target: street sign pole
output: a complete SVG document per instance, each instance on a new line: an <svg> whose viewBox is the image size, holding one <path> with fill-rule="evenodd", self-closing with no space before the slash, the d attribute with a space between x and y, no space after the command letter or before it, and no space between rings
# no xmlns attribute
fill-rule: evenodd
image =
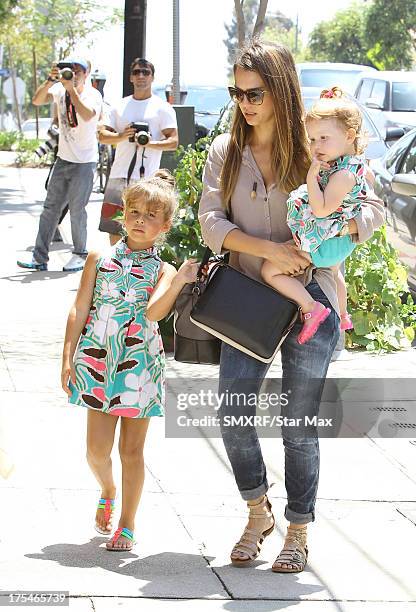
<svg viewBox="0 0 416 612"><path fill-rule="evenodd" d="M146 46L146 20L147 0L125 0L125 22L124 45L123 85L123 97L132 93L132 86L130 82L130 66L133 60L138 57L144 58Z"/></svg>
<svg viewBox="0 0 416 612"><path fill-rule="evenodd" d="M180 11L179 0L173 0L173 70L172 91L174 104L180 104L180 35L179 31L180 27Z"/></svg>

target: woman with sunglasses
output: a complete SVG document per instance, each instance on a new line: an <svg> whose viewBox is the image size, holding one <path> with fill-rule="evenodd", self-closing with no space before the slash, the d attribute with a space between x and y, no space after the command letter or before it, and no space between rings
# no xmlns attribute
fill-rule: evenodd
<svg viewBox="0 0 416 612"><path fill-rule="evenodd" d="M311 295L330 309L330 314L312 339L305 346L296 342L302 323L296 323L282 345L282 393L288 393L289 403L280 410L287 420L311 418L317 415L328 365L339 336L339 312L334 276L329 268L313 269L294 244L286 222L288 193L304 182L311 162L304 122L300 89L293 58L284 46L254 41L241 51L234 65L234 86L229 88L231 97L236 103L230 133L218 136L211 145L204 173L204 189L200 204L199 217L204 240L215 253L230 251L230 264L252 277L261 280L261 268L265 259L301 280ZM274 572L298 572L304 569L307 559L307 523L314 521L319 469L319 446L316 431L306 436L293 427L283 426L282 433L285 455L285 482L287 497L285 516L289 524L283 548L271 567ZM269 484L256 429L252 426L221 427L222 436L238 488L249 509L248 524L231 553L231 564L242 567L249 565L259 554L264 538L273 531L275 521L267 495ZM219 391L230 400L219 411L220 423L226 416L247 414L247 408L231 400L243 394L258 394L269 366L224 343L221 352ZM349 232L360 242L368 239L376 227L383 223L383 209L380 201L363 201L361 213L349 222Z"/></svg>

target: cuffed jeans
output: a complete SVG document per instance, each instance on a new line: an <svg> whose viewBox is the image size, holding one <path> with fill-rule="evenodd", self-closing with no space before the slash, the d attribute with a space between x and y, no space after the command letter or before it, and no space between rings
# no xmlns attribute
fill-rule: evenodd
<svg viewBox="0 0 416 612"><path fill-rule="evenodd" d="M306 287L314 299L331 308L331 313L318 330L313 338L301 346L296 340L303 323L297 322L281 347L282 367L282 394L290 389L288 406L281 408L281 415L290 418L301 418L317 416L328 366L339 336L339 318L317 283L313 281ZM314 512L319 476L319 442L315 429L306 436L292 427L281 427L285 454L285 484L287 495L285 517L292 523L305 524L314 520ZM256 414L256 406L242 406L232 400L222 404L219 413L222 437L238 488L244 500L256 499L267 492L268 486L266 471L256 429L250 425L227 427L223 425L224 416ZM219 393L250 394L258 394L270 364L265 364L224 343L221 351Z"/></svg>
<svg viewBox="0 0 416 612"><path fill-rule="evenodd" d="M49 247L57 226L63 209L68 203L70 214L72 239L74 247L73 252L80 256L86 256L87 226L87 215L86 208L92 191L95 166L95 162L83 163L75 163L63 160L58 157L48 184L47 195L39 222L39 227L33 254L36 261L40 263L46 263L49 259Z"/></svg>

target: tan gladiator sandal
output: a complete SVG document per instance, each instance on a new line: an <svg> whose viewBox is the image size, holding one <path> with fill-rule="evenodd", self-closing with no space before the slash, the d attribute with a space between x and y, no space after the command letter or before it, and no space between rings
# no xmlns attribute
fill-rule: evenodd
<svg viewBox="0 0 416 612"><path fill-rule="evenodd" d="M230 558L233 565L239 567L244 567L250 565L259 555L265 537L272 533L275 526L275 520L271 508L271 504L265 494L262 499L258 504L252 505L248 504L249 510L249 518L260 519L272 519L272 525L265 530L260 532L246 526L246 527L240 539L233 548ZM260 508L264 508L266 510L260 513ZM245 557L241 558L241 552Z"/></svg>
<svg viewBox="0 0 416 612"><path fill-rule="evenodd" d="M296 573L304 570L308 557L307 536L307 527L301 528L294 528L289 526L288 528L284 546L274 563L272 567L272 571L278 573ZM288 567L283 567L284 564Z"/></svg>

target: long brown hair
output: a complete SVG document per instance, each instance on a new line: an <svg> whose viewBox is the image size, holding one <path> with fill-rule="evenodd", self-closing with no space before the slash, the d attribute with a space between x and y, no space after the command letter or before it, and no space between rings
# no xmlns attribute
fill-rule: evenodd
<svg viewBox="0 0 416 612"><path fill-rule="evenodd" d="M234 74L237 68L258 72L274 101L275 132L271 160L273 172L277 178L276 183L282 191L289 192L305 182L310 162L310 156L303 116L303 106L298 79L293 58L289 50L283 45L254 40L241 50L233 66ZM248 142L251 128L247 123L237 103L232 120L230 141L220 177L220 186L224 203L227 209L236 185L244 147Z"/></svg>

